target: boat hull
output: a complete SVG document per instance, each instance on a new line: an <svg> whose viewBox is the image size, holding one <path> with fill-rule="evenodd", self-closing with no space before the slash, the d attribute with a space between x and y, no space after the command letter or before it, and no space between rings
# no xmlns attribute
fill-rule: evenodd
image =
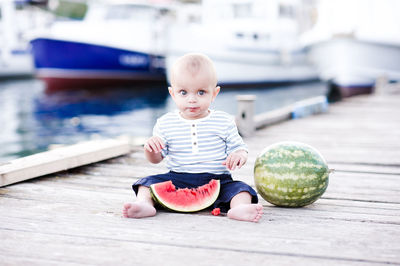
<svg viewBox="0 0 400 266"><path fill-rule="evenodd" d="M351 38L338 38L327 41L316 43L310 46L310 59L318 68L322 80L328 81L339 89L342 97L344 97L371 92L377 78L385 75L389 80L396 81L400 81L400 45L388 44L368 41L364 41Z"/></svg>
<svg viewBox="0 0 400 266"><path fill-rule="evenodd" d="M32 57L28 50L16 50L12 51L6 55L0 51L0 79L19 78L32 77L34 72Z"/></svg>
<svg viewBox="0 0 400 266"><path fill-rule="evenodd" d="M35 71L35 75L39 78L45 81L48 87L56 88L58 87L63 88L71 86L77 86L81 87L92 86L104 86L133 83L138 82L160 81L165 81L165 65L163 56L95 44L46 38L36 38L31 41L32 51L34 59Z"/></svg>
<svg viewBox="0 0 400 266"><path fill-rule="evenodd" d="M294 53L291 55L291 62L286 62L278 51L239 51L234 50L230 51L221 51L218 53L211 51L204 51L212 60L216 69L218 82L221 85L232 87L249 85L247 86L270 84L278 84L310 81L318 79L318 73L313 65L305 63L305 55ZM181 55L186 52L182 52L168 53L166 60L167 64L167 69L170 69L174 61Z"/></svg>

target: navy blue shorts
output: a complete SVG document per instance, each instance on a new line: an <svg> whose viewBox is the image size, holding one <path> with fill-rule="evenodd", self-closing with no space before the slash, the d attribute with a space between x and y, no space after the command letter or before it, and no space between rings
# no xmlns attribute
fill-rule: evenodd
<svg viewBox="0 0 400 266"><path fill-rule="evenodd" d="M234 181L230 174L222 174L218 175L209 173L181 173L170 171L169 173L154 175L140 179L131 186L137 195L139 187L140 186L150 187L150 185L171 180L176 188L194 188L209 183L212 179L216 179L220 180L221 187L219 196L213 206L213 208L220 208L221 212L227 212L230 208L230 202L233 197L239 193L245 191L250 193L252 197L252 203L258 203L257 193L252 187L241 181Z"/></svg>

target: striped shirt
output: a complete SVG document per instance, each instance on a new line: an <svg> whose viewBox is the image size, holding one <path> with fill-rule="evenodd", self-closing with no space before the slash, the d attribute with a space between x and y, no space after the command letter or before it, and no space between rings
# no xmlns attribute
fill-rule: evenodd
<svg viewBox="0 0 400 266"><path fill-rule="evenodd" d="M229 172L225 165L222 164L230 153L239 150L247 150L247 147L238 133L234 117L224 112L211 110L208 116L200 119L192 120L185 119L180 115L178 109L174 112L169 112L158 119L153 131L153 136L159 136L164 142L166 147L163 149L162 154L167 160L166 164L168 169L176 172L199 173L207 172L217 174L225 174Z"/></svg>

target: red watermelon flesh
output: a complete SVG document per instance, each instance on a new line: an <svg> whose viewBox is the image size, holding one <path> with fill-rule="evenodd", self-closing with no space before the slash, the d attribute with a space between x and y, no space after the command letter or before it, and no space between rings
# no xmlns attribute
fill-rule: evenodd
<svg viewBox="0 0 400 266"><path fill-rule="evenodd" d="M220 188L220 184L219 180L212 179L209 183L199 187L190 189L188 188L178 189L173 185L172 181L167 181L151 185L150 188L151 194L154 200L166 208L174 211L181 212L194 212L202 210L207 208L213 204L216 200L219 194Z"/></svg>

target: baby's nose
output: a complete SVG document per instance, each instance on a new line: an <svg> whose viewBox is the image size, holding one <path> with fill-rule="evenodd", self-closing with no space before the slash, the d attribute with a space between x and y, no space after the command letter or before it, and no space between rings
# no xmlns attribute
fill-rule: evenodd
<svg viewBox="0 0 400 266"><path fill-rule="evenodd" d="M196 102L197 100L196 96L194 95L189 95L188 99L190 103L191 102Z"/></svg>

